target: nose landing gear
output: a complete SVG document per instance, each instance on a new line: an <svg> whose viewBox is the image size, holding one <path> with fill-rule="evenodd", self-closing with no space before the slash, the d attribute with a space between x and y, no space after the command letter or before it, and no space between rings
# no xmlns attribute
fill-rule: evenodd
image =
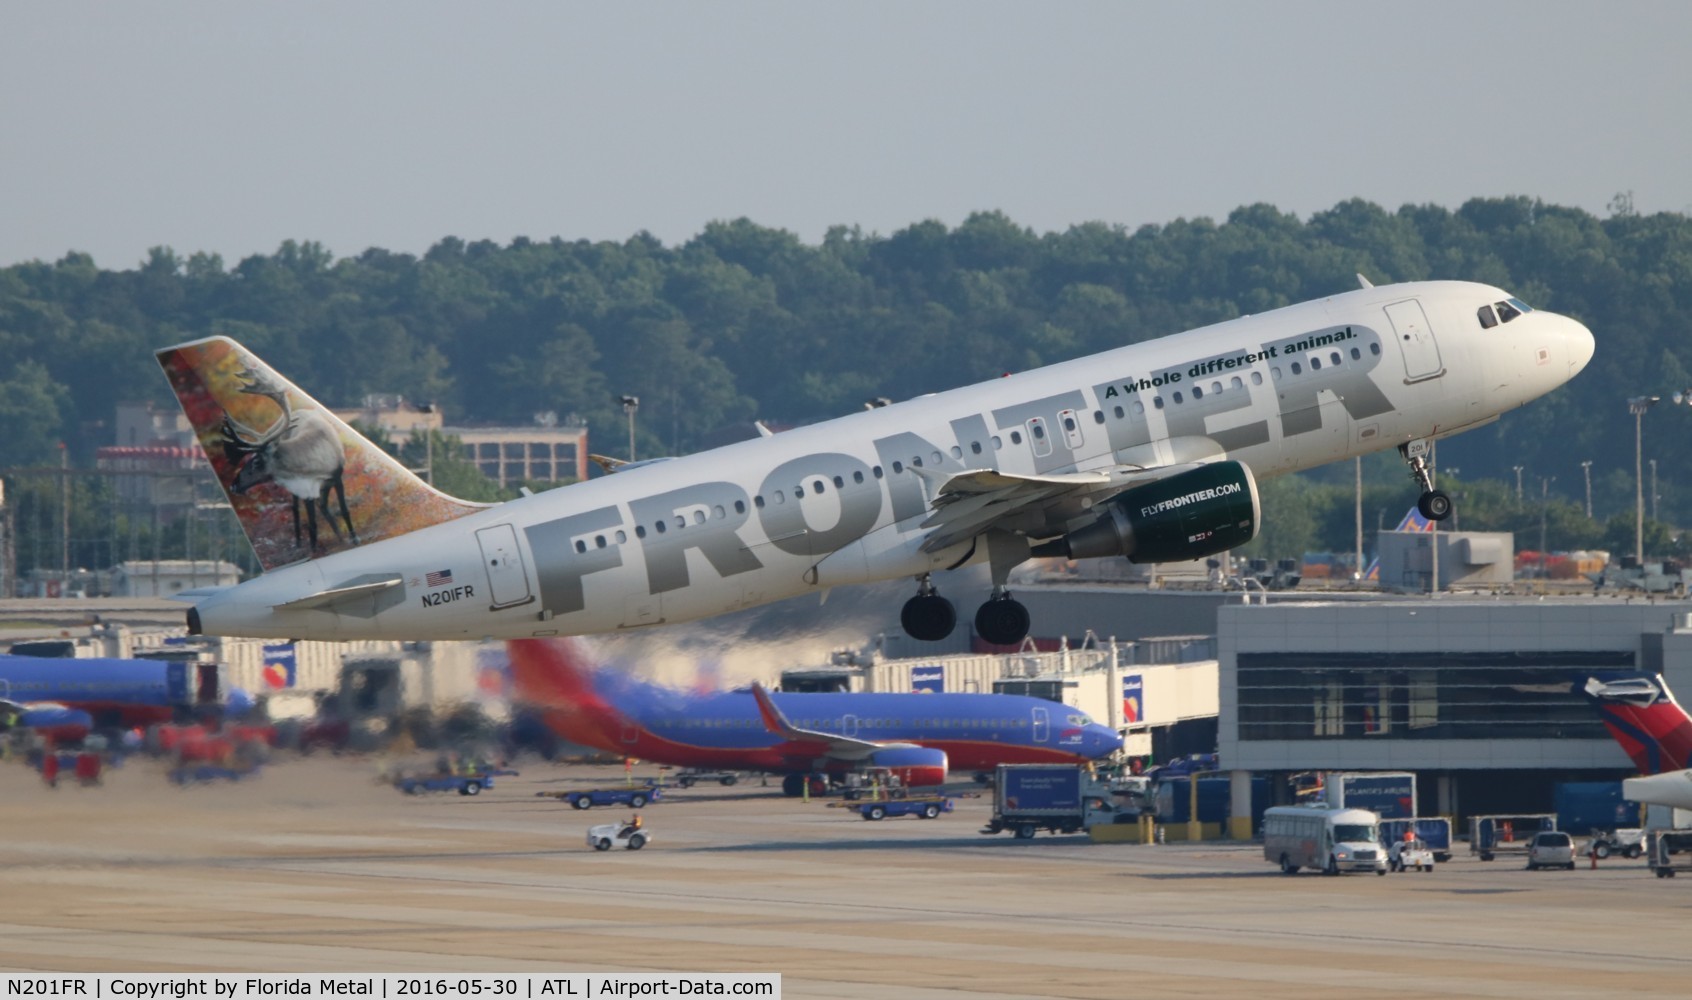
<svg viewBox="0 0 1692 1000"><path fill-rule="evenodd" d="M1447 494L1433 487L1429 468L1419 451L1412 454L1411 444L1399 445L1399 451L1411 470L1411 478L1423 489L1417 501L1418 512L1425 518L1434 522L1441 522L1448 519L1452 512L1452 501Z"/></svg>

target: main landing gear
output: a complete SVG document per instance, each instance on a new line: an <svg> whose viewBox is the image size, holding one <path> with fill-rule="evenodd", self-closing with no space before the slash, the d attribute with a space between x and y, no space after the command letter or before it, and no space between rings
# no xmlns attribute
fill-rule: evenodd
<svg viewBox="0 0 1692 1000"><path fill-rule="evenodd" d="M1427 464L1420 453L1412 454L1410 444L1399 445L1399 451L1411 469L1411 478L1416 481L1422 490L1417 502L1418 512L1429 521L1440 522L1447 520L1452 514L1452 501L1445 492L1433 488L1431 477Z"/></svg>
<svg viewBox="0 0 1692 1000"><path fill-rule="evenodd" d="M991 598L979 608L975 617L975 628L978 635L987 642L997 645L1014 645L1021 642L1029 632L1031 621L1029 612L1023 604L1011 597L1004 588L998 587Z"/></svg>
<svg viewBox="0 0 1692 1000"><path fill-rule="evenodd" d="M901 623L906 633L913 638L922 641L936 641L946 638L954 629L957 617L955 608L951 602L937 593L928 574L923 574L919 579L919 593L905 603L901 613Z"/></svg>

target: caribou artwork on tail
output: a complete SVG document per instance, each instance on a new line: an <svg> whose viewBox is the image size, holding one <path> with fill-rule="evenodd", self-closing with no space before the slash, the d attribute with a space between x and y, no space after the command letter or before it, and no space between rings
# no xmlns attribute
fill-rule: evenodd
<svg viewBox="0 0 1692 1000"><path fill-rule="evenodd" d="M354 546L359 540L348 509L344 481L345 451L336 429L320 410L294 410L283 384L249 368L240 372L241 392L270 398L281 410L280 416L266 431L256 431L225 414L221 427L226 459L237 468L230 490L242 495L259 484L273 482L291 494L294 542L301 544L301 504L305 506L310 552L318 552L318 510L338 538L342 537L341 522ZM341 523L337 522L328 502L331 491L337 495Z"/></svg>

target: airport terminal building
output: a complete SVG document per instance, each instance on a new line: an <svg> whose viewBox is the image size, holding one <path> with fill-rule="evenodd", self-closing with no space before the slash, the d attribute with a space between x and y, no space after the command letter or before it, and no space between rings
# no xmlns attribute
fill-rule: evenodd
<svg viewBox="0 0 1692 1000"><path fill-rule="evenodd" d="M1273 788L1286 789L1285 777L1298 771L1415 771L1421 815L1548 811L1556 782L1620 779L1633 769L1582 692L1586 677L1605 670L1662 673L1672 691L1692 692L1692 603L1634 599L1469 597L1450 595L1433 599L1223 605L1218 614L1219 701L1218 750L1240 796L1249 775L1270 776Z"/></svg>

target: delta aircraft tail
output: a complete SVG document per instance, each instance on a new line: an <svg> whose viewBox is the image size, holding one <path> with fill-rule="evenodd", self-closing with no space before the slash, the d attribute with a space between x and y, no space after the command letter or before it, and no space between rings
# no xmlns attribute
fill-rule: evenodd
<svg viewBox="0 0 1692 1000"><path fill-rule="evenodd" d="M1588 677L1583 691L1595 704L1608 730L1627 753L1642 774L1649 775L1692 768L1692 718L1675 700L1661 676L1636 675L1604 679Z"/></svg>
<svg viewBox="0 0 1692 1000"><path fill-rule="evenodd" d="M215 337L160 350L157 357L264 570L271 569L397 536L471 513L483 507L438 492L231 339Z"/></svg>

